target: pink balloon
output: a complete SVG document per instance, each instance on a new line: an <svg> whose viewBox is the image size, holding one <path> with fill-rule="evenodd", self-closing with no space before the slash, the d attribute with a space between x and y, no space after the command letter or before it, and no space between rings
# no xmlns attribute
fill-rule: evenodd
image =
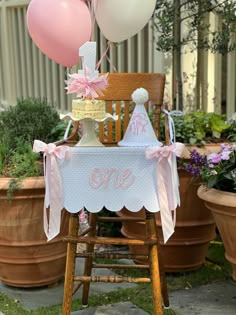
<svg viewBox="0 0 236 315"><path fill-rule="evenodd" d="M28 6L27 15L27 28L32 39L41 51L51 59L60 64L67 67L70 67L76 64L79 60L78 50L85 42L90 40L92 29L91 13L83 0L32 0Z"/></svg>

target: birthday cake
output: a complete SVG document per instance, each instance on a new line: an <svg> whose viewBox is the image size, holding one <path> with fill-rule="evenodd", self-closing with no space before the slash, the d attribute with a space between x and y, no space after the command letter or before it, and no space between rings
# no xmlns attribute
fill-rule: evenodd
<svg viewBox="0 0 236 315"><path fill-rule="evenodd" d="M97 120L103 119L106 115L105 105L105 101L101 100L81 99L77 99L72 101L72 116L77 120L83 119L85 118L89 118Z"/></svg>

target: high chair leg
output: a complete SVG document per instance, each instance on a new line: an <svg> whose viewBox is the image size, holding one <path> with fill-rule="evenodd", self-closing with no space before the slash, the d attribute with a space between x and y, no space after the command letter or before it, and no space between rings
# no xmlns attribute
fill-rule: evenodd
<svg viewBox="0 0 236 315"><path fill-rule="evenodd" d="M158 246L156 241L156 244L152 245L149 246L149 253L148 257L149 257L150 272L150 276L152 284L153 305L154 311L154 315L161 315L163 314L162 307L162 295L161 288L160 273L159 269L158 250ZM155 216L153 213L149 213L148 211L144 211L146 212L146 222L147 238L150 239L157 239L156 227Z"/></svg>
<svg viewBox="0 0 236 315"><path fill-rule="evenodd" d="M71 308L73 292L73 286L74 282L73 280L75 272L75 268L76 252L77 244L68 242L67 249L67 257L66 261L65 280L64 290L63 307L63 315L70 315L71 313ZM69 224L69 236L76 237L78 236L78 230L79 226L78 219L78 215L76 214L72 214L70 215Z"/></svg>
<svg viewBox="0 0 236 315"><path fill-rule="evenodd" d="M97 215L97 214L90 213L89 218L89 225L91 229L88 233L88 237L94 237L96 234L96 225L97 219L96 221ZM82 303L83 307L87 307L88 305L88 301L90 285L90 282L85 282L83 285L82 299ZM85 258L84 267L84 276L91 276L93 260L92 256L87 258ZM86 252L89 253L93 253L94 251L94 244L86 244Z"/></svg>
<svg viewBox="0 0 236 315"><path fill-rule="evenodd" d="M164 267L163 259L160 246L160 244L158 241L158 251L159 267L161 282L161 287L163 303L165 308L169 308L170 305L169 300L168 290L167 285L166 278L165 274ZM156 234L157 232L157 227L156 229Z"/></svg>

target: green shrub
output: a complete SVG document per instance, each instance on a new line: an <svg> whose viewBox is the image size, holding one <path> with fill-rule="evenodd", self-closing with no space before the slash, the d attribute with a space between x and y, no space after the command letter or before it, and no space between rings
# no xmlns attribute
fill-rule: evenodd
<svg viewBox="0 0 236 315"><path fill-rule="evenodd" d="M23 98L18 100L16 105L11 106L4 111L0 112L0 139L4 139L8 149L16 149L16 139L20 139L27 142L33 144L34 139L40 139L47 143L52 141L51 131L56 125L59 121L59 116L55 108L46 101L46 99L34 98Z"/></svg>
<svg viewBox="0 0 236 315"><path fill-rule="evenodd" d="M218 143L224 141L230 141L230 136L232 139L232 134L236 128L235 123L231 122L227 122L225 115L222 115L214 113L208 113L198 111L200 112L191 112L181 115L170 115L173 119L175 127L175 131L176 141L188 144L197 145L203 145L207 143ZM161 136L163 141L164 129L164 115L162 115L161 124Z"/></svg>
<svg viewBox="0 0 236 315"><path fill-rule="evenodd" d="M16 105L11 106L0 113L0 176L9 177L18 177L22 178L30 176L37 176L42 174L42 167L40 161L41 155L32 152L32 147L34 139L38 139L47 143L56 141L59 138L52 134L52 130L60 123L60 119L55 107L48 103L46 99L34 98L22 98L17 100Z"/></svg>

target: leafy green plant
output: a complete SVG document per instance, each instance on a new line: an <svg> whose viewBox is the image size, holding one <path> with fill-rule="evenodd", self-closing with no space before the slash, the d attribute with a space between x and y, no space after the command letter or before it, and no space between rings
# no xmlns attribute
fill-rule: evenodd
<svg viewBox="0 0 236 315"><path fill-rule="evenodd" d="M217 114L213 112L212 113L208 113L201 111L194 111L181 115L173 113L171 116L174 122L175 127L175 131L176 141L188 144L195 145L203 145L207 143L218 143L224 141L230 141L230 135L232 136L233 132L236 128L236 124L233 122L227 122L225 116L226 115ZM161 123L161 135L164 135L164 119L162 116Z"/></svg>
<svg viewBox="0 0 236 315"><path fill-rule="evenodd" d="M68 125L68 122L63 120L62 120L51 130L50 134L54 139L58 139L59 140L63 139L65 132L66 129ZM70 135L73 129L73 124L71 124L68 134ZM73 140L77 141L79 140L79 136L77 134L77 137Z"/></svg>
<svg viewBox="0 0 236 315"><path fill-rule="evenodd" d="M230 142L236 142L236 114L233 114L232 118L229 121L231 125L229 129L228 131L227 129L228 138Z"/></svg>
<svg viewBox="0 0 236 315"><path fill-rule="evenodd" d="M12 105L0 113L0 177L10 177L14 178L11 183L11 190L19 187L19 181L25 177L42 175L42 156L31 151L34 139L39 139L47 143L56 141L58 139L57 135L52 133L52 130L59 124L60 119L55 107L48 103L46 99L34 98L21 98L23 99L18 99L16 105Z"/></svg>
<svg viewBox="0 0 236 315"><path fill-rule="evenodd" d="M21 98L23 99L18 99L16 105L11 106L4 111L0 112L0 137L1 143L3 140L8 149L16 149L16 139L20 139L27 142L32 144L35 139L42 139L42 141L49 142L53 141L51 131L56 125L60 121L59 116L56 110L52 105L48 103L46 99L34 98Z"/></svg>

